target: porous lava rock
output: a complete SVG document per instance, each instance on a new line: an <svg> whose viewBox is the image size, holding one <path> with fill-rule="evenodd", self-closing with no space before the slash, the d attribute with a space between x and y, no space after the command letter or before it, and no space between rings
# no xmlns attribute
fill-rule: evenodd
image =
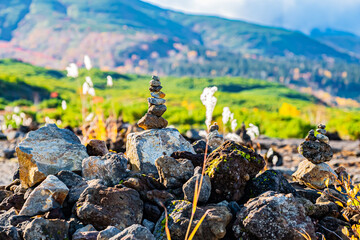
<svg viewBox="0 0 360 240"><path fill-rule="evenodd" d="M329 144L323 143L325 142L311 141L305 141L300 144L298 149L299 153L303 155L304 157L310 161L315 164L320 164L318 163L326 162L331 160L333 156L333 152L332 149Z"/></svg>
<svg viewBox="0 0 360 240"><path fill-rule="evenodd" d="M155 161L155 165L158 171L160 178L161 183L168 188L172 188L181 187L188 179L192 177L194 169L194 167L191 161L186 159L175 159L171 157L167 156L161 156Z"/></svg>
<svg viewBox="0 0 360 240"><path fill-rule="evenodd" d="M315 232L315 228L310 218L306 214L303 205L298 202L292 194L277 194L273 191L269 191L256 198L250 199L238 213L237 218L233 226L234 233L238 240L242 237L248 240L250 234L250 239L271 240L298 240L303 238L299 231L304 231L308 233L312 239L316 239Z"/></svg>
<svg viewBox="0 0 360 240"><path fill-rule="evenodd" d="M197 231L193 239L196 240L216 240L224 238L226 234L226 228L233 216L227 206L213 205L208 205L203 207L197 207L192 225L194 227L199 221L206 211L209 211L207 215ZM178 201L173 201L167 206L168 220L169 220L168 224L172 240L184 240L192 211L192 203L185 200L176 200ZM154 231L155 238L159 240L163 239L163 240L167 239L165 232L165 214L164 212L156 224Z"/></svg>
<svg viewBox="0 0 360 240"><path fill-rule="evenodd" d="M206 174L210 177L212 189L210 199L211 202L219 202L224 200L231 201L238 201L243 196L246 184L250 179L255 177L258 172L264 168L265 162L262 157L251 149L243 146L232 141L227 140L217 149L210 154L207 159L206 170Z"/></svg>
<svg viewBox="0 0 360 240"><path fill-rule="evenodd" d="M251 179L247 184L245 190L247 199L256 197L268 191L273 191L278 193L282 193L286 194L291 193L295 195L296 195L296 191L292 186L286 179L282 174L280 171L270 170L266 170L266 171L255 178Z"/></svg>
<svg viewBox="0 0 360 240"><path fill-rule="evenodd" d="M91 224L98 230L105 230L109 225L116 227L121 230L132 225L137 223L140 224L143 216L143 203L137 191L133 189L124 187L125 188L119 188L107 187L96 182L90 184L89 187L84 190L76 204L75 212L78 217L84 224Z"/></svg>

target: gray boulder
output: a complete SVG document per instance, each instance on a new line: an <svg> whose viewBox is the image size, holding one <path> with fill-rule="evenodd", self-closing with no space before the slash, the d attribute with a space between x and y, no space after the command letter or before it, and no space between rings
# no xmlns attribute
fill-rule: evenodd
<svg viewBox="0 0 360 240"><path fill-rule="evenodd" d="M195 189L196 183L200 184L201 176L201 167L196 167L194 171L195 172L194 176L189 179L182 187L184 195L184 199L189 201L192 202L194 198ZM206 203L208 200L210 196L211 192L211 183L210 179L208 175L204 175L201 189L198 200L201 203Z"/></svg>
<svg viewBox="0 0 360 240"><path fill-rule="evenodd" d="M137 133L132 133L127 136L126 151L131 165L133 170L148 173L152 173L156 175L157 171L155 165L155 160L164 155L164 154L170 156L173 152L182 151L187 151L193 153L195 153L193 148L189 142L185 140L183 136L179 132L179 131L173 128L168 128L164 129L154 129L141 132Z"/></svg>
<svg viewBox="0 0 360 240"><path fill-rule="evenodd" d="M112 186L118 184L122 180L128 176L127 167L127 160L121 152L121 154L111 153L107 153L106 155L101 157L97 156L92 156L84 159L82 163L82 176L87 180L97 179L101 179L105 181L106 185Z"/></svg>
<svg viewBox="0 0 360 240"><path fill-rule="evenodd" d="M59 180L58 178L53 175L49 175L39 186L34 189L26 200L19 214L29 216L34 216L38 214L46 212L52 209L60 207L64 201L67 195L69 190L64 183Z"/></svg>
<svg viewBox="0 0 360 240"><path fill-rule="evenodd" d="M83 145L75 134L69 130L65 129L60 129L54 124L49 124L37 130L29 133L25 139L19 144L16 150L19 162L19 167L21 184L26 187L30 187L44 180L48 175L55 174L62 170L80 171L81 169L82 160L88 156L85 145Z"/></svg>

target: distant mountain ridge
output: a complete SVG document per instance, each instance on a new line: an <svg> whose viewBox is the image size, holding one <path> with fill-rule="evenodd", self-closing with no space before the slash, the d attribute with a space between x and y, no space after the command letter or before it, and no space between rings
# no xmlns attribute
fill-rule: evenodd
<svg viewBox="0 0 360 240"><path fill-rule="evenodd" d="M168 10L137 0L10 0L0 0L0 40L4 41L0 46L0 56L18 58L41 65L58 68L63 68L69 61L80 61L82 55L89 53L99 67L115 68L124 65L134 54L144 60L168 57L168 51L179 51L174 45L178 44L189 47L194 46L210 50L223 51L236 54L255 54L267 56L282 56L290 54L314 58L319 58L323 55L347 60L351 60L350 56L315 40L301 33L277 28L266 27L245 22L214 17L190 15Z"/></svg>
<svg viewBox="0 0 360 240"><path fill-rule="evenodd" d="M131 73L146 74L155 72L160 75L193 76L238 76L263 79L297 87L309 87L315 90L324 90L332 95L360 100L360 73L358 69L360 57L342 45L350 41L329 41L322 36L308 36L302 33L279 28L258 25L242 21L226 19L218 17L186 14L161 8L139 0L0 0L0 58L11 58L54 69L63 69L72 62L82 66L85 53L91 57L93 65L104 70L115 70L121 73ZM356 39L352 36L345 36L347 38ZM357 46L351 43L347 47Z"/></svg>
<svg viewBox="0 0 360 240"><path fill-rule="evenodd" d="M315 39L328 45L333 48L341 50L341 51L351 53L360 56L360 37L352 33L328 28L324 30L316 29L312 29L310 36Z"/></svg>

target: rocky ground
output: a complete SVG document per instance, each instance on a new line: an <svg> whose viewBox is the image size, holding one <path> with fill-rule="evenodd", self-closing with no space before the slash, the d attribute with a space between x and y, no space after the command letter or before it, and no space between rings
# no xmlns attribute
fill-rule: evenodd
<svg viewBox="0 0 360 240"><path fill-rule="evenodd" d="M346 239L341 229L357 221L359 215L354 212L348 213L349 222L342 215L342 209L328 193L334 193L335 178L349 174L355 182L360 182L359 175L360 152L359 141L330 141L331 147L315 138L305 141L303 155L298 153L298 146L303 143L304 139L273 139L261 137L251 143L244 132L234 137L244 143L223 140L216 125L210 127L207 165L202 169L206 144L197 131L190 131L183 138L176 129L171 128L140 131L135 127L128 125L119 126L119 135L116 142L91 141L85 147L73 131L60 129L52 124L26 135L26 131L15 130L0 134L0 186L0 239L72 239L76 240L85 239L126 239L143 240L166 239L165 226L167 216L171 239L184 239L192 211L196 183L200 181L203 171L204 176L192 227L207 213L194 238L214 240L221 239L282 239L291 240L304 239L299 231L306 232L313 239L321 239L322 234L328 239ZM337 198L347 203L347 196L338 194ZM308 187L306 183L317 186L323 193ZM326 177L331 179L329 188L325 184ZM116 154L108 149L118 150Z"/></svg>

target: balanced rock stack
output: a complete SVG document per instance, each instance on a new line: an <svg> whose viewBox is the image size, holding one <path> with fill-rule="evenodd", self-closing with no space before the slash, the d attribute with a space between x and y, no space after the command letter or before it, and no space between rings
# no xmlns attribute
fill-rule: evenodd
<svg viewBox="0 0 360 240"><path fill-rule="evenodd" d="M299 182L300 184L313 186L317 188L322 189L326 187L325 181L329 178L329 184L332 184L337 176L337 175L326 162L331 160L333 156L332 148L329 144L329 139L326 135L325 125L319 124L316 130L317 134L316 137L314 130L310 130L304 142L301 143L298 148L299 153L303 155L307 160L302 161L299 165L298 170L292 175L295 181Z"/></svg>
<svg viewBox="0 0 360 240"><path fill-rule="evenodd" d="M150 86L149 91L150 89L151 98L148 98L148 102L149 106L148 111L138 122L138 126L146 130L151 129L160 129L165 128L168 124L167 120L162 117L162 116L167 109L168 108L164 105L166 101L167 100L163 99L165 97L165 93L161 92L162 87L161 84L159 77L155 76L153 76L151 81L150 82Z"/></svg>

